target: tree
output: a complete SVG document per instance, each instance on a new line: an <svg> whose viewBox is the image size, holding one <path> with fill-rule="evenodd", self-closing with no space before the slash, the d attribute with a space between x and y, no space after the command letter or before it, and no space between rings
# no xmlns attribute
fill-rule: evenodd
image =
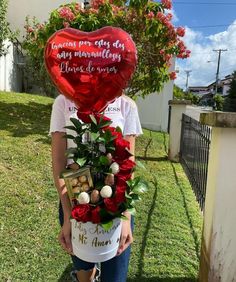
<svg viewBox="0 0 236 282"><path fill-rule="evenodd" d="M186 47L181 39L185 33L184 27L176 27L171 23L172 15L164 11L171 8L171 0L162 0L161 3L147 0L132 0L128 1L122 0L93 0L90 6L84 9L77 3L66 4L51 12L49 20L45 23L41 24L34 19L32 23L28 18L26 25L27 34L24 46L29 56L33 71L31 72L36 78L42 82L46 92L51 92L50 87L49 80L45 74L44 59L43 61L44 48L48 38L56 31L65 27L70 27L89 32L105 26L121 27L131 35L137 46L139 59L137 69L129 85L127 94L132 97L139 95L143 97L153 92L160 92L164 83L171 79L177 78L175 72L170 72L169 68L174 57L183 58L187 58L191 53Z"/></svg>
<svg viewBox="0 0 236 282"><path fill-rule="evenodd" d="M227 98L225 98L224 106L223 107L224 111L232 112L236 112L236 72L235 70L232 74L232 78L230 83L230 87L228 93L229 94Z"/></svg>
<svg viewBox="0 0 236 282"><path fill-rule="evenodd" d="M232 74L232 79L230 83L230 87L228 92L229 96L227 97L232 98L236 98L236 72L235 70Z"/></svg>
<svg viewBox="0 0 236 282"><path fill-rule="evenodd" d="M174 98L180 100L185 99L185 93L182 88L181 88L176 85L174 85L174 91L173 89Z"/></svg>

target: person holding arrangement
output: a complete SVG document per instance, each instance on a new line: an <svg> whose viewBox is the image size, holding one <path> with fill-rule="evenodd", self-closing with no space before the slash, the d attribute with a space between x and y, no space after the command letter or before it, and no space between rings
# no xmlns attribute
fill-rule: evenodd
<svg viewBox="0 0 236 282"><path fill-rule="evenodd" d="M59 215L61 230L59 236L59 241L64 250L71 255L75 270L73 274L76 280L80 282L88 282L95 281L96 264L92 262L86 262L73 255L71 240L71 225L70 221L71 213L71 207L64 181L60 176L61 172L68 167L74 168L75 164L69 162L66 157L65 153L67 148L74 146L70 139L67 140L63 137L66 132L65 126L70 125L70 117L77 117L76 112L77 111L75 103L61 94L55 100L52 111L50 129L52 140L52 161L54 180L60 198ZM109 104L104 111L104 115L112 120L112 126L119 126L126 140L130 141L130 152L134 155L130 158L134 161L135 143L135 138L142 133L137 107L134 101L125 95L122 95ZM129 212L124 213L128 220L122 222L122 228L119 248L116 257L101 263L101 282L126 282L130 253L130 245L133 240L132 232L133 228L133 220Z"/></svg>

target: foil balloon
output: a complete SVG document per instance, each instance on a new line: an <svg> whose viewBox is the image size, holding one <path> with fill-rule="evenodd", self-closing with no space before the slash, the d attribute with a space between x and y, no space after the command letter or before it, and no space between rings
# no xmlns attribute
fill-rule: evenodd
<svg viewBox="0 0 236 282"><path fill-rule="evenodd" d="M137 61L137 52L135 44L129 34L119 28L109 27L105 27L93 32L83 32L79 30L70 28L63 29L58 31L51 36L48 41L45 48L45 64L49 75L59 91L73 101L79 106L80 111L86 111L99 112L103 110L109 103L122 94L122 90L126 87L135 69Z"/></svg>

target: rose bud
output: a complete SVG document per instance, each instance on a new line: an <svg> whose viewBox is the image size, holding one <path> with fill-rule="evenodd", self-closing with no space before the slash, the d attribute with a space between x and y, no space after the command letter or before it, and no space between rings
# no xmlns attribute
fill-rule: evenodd
<svg viewBox="0 0 236 282"><path fill-rule="evenodd" d="M83 192L79 194L78 199L79 204L88 204L90 202L90 198L88 193L84 192Z"/></svg>
<svg viewBox="0 0 236 282"><path fill-rule="evenodd" d="M105 182L106 185L110 185L110 186L114 185L115 181L114 178L114 174L111 174L111 173L107 175L104 182Z"/></svg>
<svg viewBox="0 0 236 282"><path fill-rule="evenodd" d="M112 171L112 172L114 175L118 173L120 169L119 166L119 164L115 162L111 164L110 168Z"/></svg>
<svg viewBox="0 0 236 282"><path fill-rule="evenodd" d="M78 184L78 180L79 179L75 178L71 180L71 184L72 186L76 186Z"/></svg>
<svg viewBox="0 0 236 282"><path fill-rule="evenodd" d="M108 153L106 156L109 161L109 164L113 163L112 162L112 158L113 158L111 154L112 153Z"/></svg>
<svg viewBox="0 0 236 282"><path fill-rule="evenodd" d="M109 198L111 197L113 192L111 186L107 185L106 185L101 189L100 193L103 198Z"/></svg>
<svg viewBox="0 0 236 282"><path fill-rule="evenodd" d="M80 193L81 192L80 187L77 186L73 188L72 191L74 193Z"/></svg>
<svg viewBox="0 0 236 282"><path fill-rule="evenodd" d="M80 182L83 183L87 181L87 177L85 176L80 176L79 179Z"/></svg>
<svg viewBox="0 0 236 282"><path fill-rule="evenodd" d="M98 190L93 190L91 194L91 203L95 204L95 203L99 202L100 196L100 194Z"/></svg>
<svg viewBox="0 0 236 282"><path fill-rule="evenodd" d="M82 189L84 192L88 192L90 189L89 184L87 183L83 183L82 185Z"/></svg>

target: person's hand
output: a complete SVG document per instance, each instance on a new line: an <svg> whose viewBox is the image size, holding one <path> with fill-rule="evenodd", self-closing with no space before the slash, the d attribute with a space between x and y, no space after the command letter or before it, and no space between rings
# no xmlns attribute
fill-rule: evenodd
<svg viewBox="0 0 236 282"><path fill-rule="evenodd" d="M73 254L72 250L71 235L71 223L68 219L67 221L64 221L64 223L59 234L58 240L64 250L69 254Z"/></svg>
<svg viewBox="0 0 236 282"><path fill-rule="evenodd" d="M119 255L128 248L129 245L133 242L133 238L132 233L130 221L131 220L130 218L127 220L122 220L122 224L120 240L119 249L118 247L117 255Z"/></svg>

